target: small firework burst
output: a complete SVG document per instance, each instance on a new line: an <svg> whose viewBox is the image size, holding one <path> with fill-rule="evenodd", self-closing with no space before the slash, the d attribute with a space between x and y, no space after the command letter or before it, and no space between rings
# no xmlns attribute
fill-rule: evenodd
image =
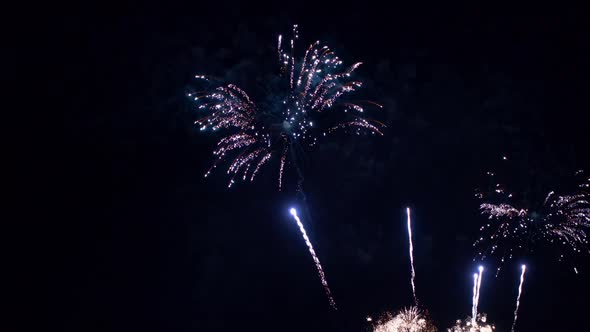
<svg viewBox="0 0 590 332"><path fill-rule="evenodd" d="M437 330L428 316L428 315L415 306L403 309L394 315L388 312L381 317L374 326L373 332L436 332Z"/></svg>
<svg viewBox="0 0 590 332"><path fill-rule="evenodd" d="M577 187L573 193L558 194L554 191L550 191L543 199L523 201L519 204L515 202L520 195L508 191L505 185L496 181L488 193L479 192L475 195L483 201L480 205L481 214L488 217L486 223L480 228L481 236L474 242L474 247L478 248L478 256L483 259L489 256L498 256L501 262L498 271L504 261L511 259L516 255L532 250L537 246L551 247L557 249L560 260L565 255L588 253L588 231L590 227L590 178L584 177L578 181ZM497 176L492 172L488 172L489 177L495 180ZM575 176L582 177L583 171L577 171Z"/></svg>
<svg viewBox="0 0 590 332"><path fill-rule="evenodd" d="M312 147L317 144L318 139L339 130L359 134L364 133L382 135L383 123L362 116L367 106L383 107L371 101L341 100L346 96L362 87L362 81L351 80L352 73L362 64L356 63L346 69L341 68L343 61L326 46L317 41L309 45L301 59L297 60L295 54L295 41L299 38L296 24L294 25L288 51L283 50L283 37L279 36L277 49L281 79L269 80L271 94L261 104L256 104L245 91L233 84L225 84L206 92L189 93L197 102L197 108L209 114L194 122L203 130L210 129L214 131L220 130L227 134L218 141L213 153L216 159L204 176L208 176L221 163L228 161L227 172L230 178L228 186L233 186L236 178L244 180L253 181L261 168L274 158L279 159L278 186L280 191L283 185L283 175L287 164L292 163L296 168L295 153L302 147ZM212 78L197 74L196 78L211 84Z"/></svg>
<svg viewBox="0 0 590 332"><path fill-rule="evenodd" d="M473 320L471 316L469 316L461 321L460 319L456 321L454 326L446 330L449 332L492 332L496 330L495 326L487 321L487 315L483 313L482 314L478 314L476 320Z"/></svg>

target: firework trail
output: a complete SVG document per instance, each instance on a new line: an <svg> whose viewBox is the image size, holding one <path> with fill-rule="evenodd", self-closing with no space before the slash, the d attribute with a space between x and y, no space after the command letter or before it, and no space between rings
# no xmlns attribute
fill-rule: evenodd
<svg viewBox="0 0 590 332"><path fill-rule="evenodd" d="M449 332L492 332L495 330L495 326L487 323L487 317L485 313L478 313L478 308L482 278L484 267L479 265L478 269L479 273L473 273L473 286L472 309L471 316L467 316L467 318L463 320L457 320L454 326L446 330Z"/></svg>
<svg viewBox="0 0 590 332"><path fill-rule="evenodd" d="M473 323L475 324L475 320L477 316L478 307L481 283L483 271L484 270L483 266L479 266L479 273L475 273L474 276L473 300L472 315L472 317L474 321Z"/></svg>
<svg viewBox="0 0 590 332"><path fill-rule="evenodd" d="M520 253L534 249L534 246L542 246L555 249L560 260L566 254L589 253L588 246L588 231L590 227L590 178L586 177L579 182L575 192L561 195L552 190L541 199L526 202L520 206L512 202L522 196L508 191L504 185L500 183L493 184L493 190L488 193L479 192L475 195L485 201L480 204L481 213L488 217L488 221L480 229L481 237L474 242L474 247L478 247L478 255L482 260L488 256L499 255L502 263ZM488 172L489 176L493 179L496 174ZM577 171L576 176L582 175L583 171Z"/></svg>
<svg viewBox="0 0 590 332"><path fill-rule="evenodd" d="M520 296L521 298L522 289L524 281L524 277L526 269L526 265L522 265L521 268L522 270L520 278L520 282L518 290L518 294L516 302L516 305L514 313L514 318L511 331L514 332L518 315L518 311L520 303Z"/></svg>
<svg viewBox="0 0 590 332"><path fill-rule="evenodd" d="M480 291L482 278L483 270L484 270L483 266L479 266L479 271L477 283L477 288L475 306L475 313L477 316L478 307L479 303Z"/></svg>
<svg viewBox="0 0 590 332"><path fill-rule="evenodd" d="M325 274L323 270L319 260L307 235L303 225L298 217L297 212L295 208L291 208L290 213L293 217L298 225L303 237L305 242L314 261L323 286L331 306L337 311L337 308L329 287L325 277Z"/></svg>
<svg viewBox="0 0 590 332"><path fill-rule="evenodd" d="M407 216L407 225L409 241L409 253L411 265L411 283L413 294L415 305L419 304L418 303L415 287L415 271L414 267L413 250L412 234L411 223L411 215L410 208L408 207L406 208Z"/></svg>
<svg viewBox="0 0 590 332"><path fill-rule="evenodd" d="M473 291L472 304L472 314L473 324L475 324L475 319L477 316L476 302L477 290L477 286L478 274L476 273L473 275L474 279Z"/></svg>
<svg viewBox="0 0 590 332"><path fill-rule="evenodd" d="M362 82L349 80L351 76L361 63L356 63L346 69L341 69L342 61L329 48L316 41L308 47L302 59L296 60L295 46L298 35L297 24L292 29L292 37L288 39L290 48L287 52L283 50L284 42L282 34L278 36L277 50L281 80L265 80L273 92L267 95L267 102L257 105L246 92L233 84L223 84L210 91L189 93L197 103L197 108L208 114L195 122L201 129L227 132L218 142L213 152L215 159L205 176L209 175L218 165L228 161L227 173L230 179L228 186L234 184L236 177L252 182L261 168L276 159L281 160L278 174L279 190L283 187L283 174L291 163L296 163L292 159L295 146L313 147L320 138L339 130L357 134L364 133L383 135L381 129L385 126L381 123L361 116L364 111L364 106L382 106L373 102L364 100L340 100L362 87ZM196 78L211 84L214 78L198 74ZM287 154L287 150L291 150L291 155Z"/></svg>

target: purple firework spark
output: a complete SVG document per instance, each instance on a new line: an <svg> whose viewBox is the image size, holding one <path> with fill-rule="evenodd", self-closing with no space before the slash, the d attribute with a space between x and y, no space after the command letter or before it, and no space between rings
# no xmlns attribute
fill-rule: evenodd
<svg viewBox="0 0 590 332"><path fill-rule="evenodd" d="M219 140L213 152L216 158L211 167L204 176L208 176L220 163L228 161L227 173L230 177L228 187L232 185L237 177L246 180L253 181L261 168L274 156L280 160L278 175L278 186L281 191L285 167L290 161L297 167L293 158L295 152L294 145L314 146L319 138L332 133L338 129L358 134L362 132L382 135L383 123L360 116L365 110L363 106L382 106L370 101L340 101L344 95L354 92L362 86L362 82L350 80L351 75L362 63L356 63L346 69L341 69L342 61L326 46L317 41L308 46L302 59L295 60L295 40L299 38L296 24L289 42L289 51L283 51L283 36L278 37L278 56L281 75L288 84L283 84L283 95L273 96L275 101L270 107L260 107L255 104L245 91L232 84L222 85L209 92L188 94L198 102L198 108L210 114L194 122L202 129L223 130L227 134ZM211 81L209 77L197 74L196 79ZM324 115L337 112L337 115Z"/></svg>

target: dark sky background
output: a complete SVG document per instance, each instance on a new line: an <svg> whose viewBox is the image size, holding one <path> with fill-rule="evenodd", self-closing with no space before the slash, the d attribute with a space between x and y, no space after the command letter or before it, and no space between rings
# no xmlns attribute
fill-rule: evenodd
<svg viewBox="0 0 590 332"><path fill-rule="evenodd" d="M476 267L472 245L481 221L473 190L482 184L482 173L498 165L502 155L510 157L525 191L559 187L566 175L588 166L588 22L581 8L423 6L414 8L393 4L343 4L278 2L271 6L214 2L177 5L88 5L83 8L57 7L48 20L50 40L38 44L46 54L43 61L56 70L51 90L65 101L64 138L51 152L53 177L59 181L55 206L61 217L39 227L45 244L40 255L51 297L40 309L50 314L46 324L60 331L366 331L365 317L412 304L404 206L413 207L417 295L441 331L470 313L472 277ZM366 82L365 92L386 107L373 115L388 125L384 137L340 137L328 140L309 153L304 169L306 193L312 220L304 220L340 310L332 313L300 233L288 214L288 207L299 204L293 191L294 171L287 168L287 191L277 192L276 169L266 168L255 184L239 184L228 190L222 171L204 180L216 136L201 133L191 125L198 114L185 93L195 85L194 74L208 74L229 79L250 92L274 58L277 33L287 33L294 22L300 24L301 45L319 38L328 43L346 63L364 61L356 76ZM580 275L574 274L571 263L560 263L541 252L506 264L500 277L484 274L480 307L502 332L510 329L521 261L529 264L518 327L520 331L572 330L587 324L589 256L576 260Z"/></svg>

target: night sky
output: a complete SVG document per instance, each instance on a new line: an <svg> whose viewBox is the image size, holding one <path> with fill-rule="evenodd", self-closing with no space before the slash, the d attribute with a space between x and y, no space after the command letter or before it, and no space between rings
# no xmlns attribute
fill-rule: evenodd
<svg viewBox="0 0 590 332"><path fill-rule="evenodd" d="M40 269L50 274L40 283L49 289L49 297L38 307L48 315L47 326L60 331L367 331L365 317L412 305L404 207L414 208L414 247L418 297L441 331L470 313L474 251L472 244L483 221L473 191L484 182L483 173L501 164L501 157L506 155L516 171L511 175L523 191L547 192L579 168L590 171L588 117L588 21L581 8L529 7L479 7L371 5L361 1L355 5L279 2L271 6L194 2L186 4L56 6L47 26L50 38L39 42L41 60L56 70L50 89L64 102L63 141L38 156L52 173L55 219L38 225ZM278 193L276 168L263 169L254 184L238 183L229 190L223 171L202 178L213 159L211 152L218 136L201 133L192 123L200 116L186 93L196 85L194 74L219 76L252 92L268 74L278 33L287 33L295 22L300 26L301 45L321 38L348 64L364 61L355 76L367 83L362 92L385 107L371 115L387 124L384 137L338 135L308 151L304 165L306 196L312 220L303 220L323 267L340 311L332 312L304 242L287 209L301 204L295 193L296 174L292 167L286 170L286 190ZM528 266L517 331L583 330L590 296L590 257L575 258L580 274L574 274L571 262L559 262L542 250L507 263L498 277L484 273L480 306L500 332L510 330L521 262Z"/></svg>

